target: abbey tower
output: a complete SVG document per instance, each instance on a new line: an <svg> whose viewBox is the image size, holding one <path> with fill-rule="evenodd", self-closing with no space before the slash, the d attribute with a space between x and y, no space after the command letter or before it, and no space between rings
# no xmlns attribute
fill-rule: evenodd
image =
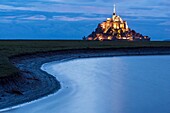
<svg viewBox="0 0 170 113"><path fill-rule="evenodd" d="M100 41L105 40L128 40L130 41L145 40L149 41L151 39L147 36L143 36L142 34L138 33L137 33L133 30L131 30L128 26L127 22L121 18L121 17L117 15L116 10L116 5L114 5L114 7L113 14L111 18L107 18L106 21L103 22L99 24L94 33L93 31L92 34L90 34L87 38L87 40L102 40Z"/></svg>

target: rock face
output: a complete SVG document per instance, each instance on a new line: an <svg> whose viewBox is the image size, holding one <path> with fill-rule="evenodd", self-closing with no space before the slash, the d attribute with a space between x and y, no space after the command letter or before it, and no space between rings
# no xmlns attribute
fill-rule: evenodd
<svg viewBox="0 0 170 113"><path fill-rule="evenodd" d="M18 56L11 59L9 60L21 71L13 75L6 77L0 79L0 113L2 108L3 109L7 107L10 107L21 104L23 103L32 101L55 92L56 91L60 89L60 84L56 79L55 77L44 72L40 69L41 65L44 63L45 59L45 56L44 59L37 56L39 55L32 55L24 56L20 55L22 56Z"/></svg>
<svg viewBox="0 0 170 113"><path fill-rule="evenodd" d="M150 41L150 38L147 36L143 36L142 34L138 33L135 31L130 29L128 26L127 22L123 20L120 16L116 15L116 9L114 6L114 12L112 16L112 18L107 18L107 20L99 24L98 25L98 26L95 31L91 33L88 37L84 37L84 39L89 40L101 40L99 41L106 40L119 40L136 41Z"/></svg>

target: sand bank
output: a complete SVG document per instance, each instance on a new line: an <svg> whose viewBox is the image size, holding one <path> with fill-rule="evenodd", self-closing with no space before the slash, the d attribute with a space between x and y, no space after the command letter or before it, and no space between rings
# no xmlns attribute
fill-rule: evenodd
<svg viewBox="0 0 170 113"><path fill-rule="evenodd" d="M27 102L40 98L55 92L59 90L61 88L60 84L56 79L56 78L42 71L40 68L42 64L53 61L60 61L58 62L79 58L100 57L120 56L147 55L169 55L170 53L170 48L128 48L123 49L108 49L78 50L71 50L59 51L43 53L39 53L27 55L13 56L15 57L10 58L12 63L20 70L20 73L17 73L10 77L0 79L0 87L1 91L0 96L0 109L13 106Z"/></svg>

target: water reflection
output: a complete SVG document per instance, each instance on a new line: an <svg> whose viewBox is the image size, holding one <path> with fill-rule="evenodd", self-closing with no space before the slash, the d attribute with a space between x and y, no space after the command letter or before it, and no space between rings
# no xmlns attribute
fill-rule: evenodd
<svg viewBox="0 0 170 113"><path fill-rule="evenodd" d="M143 56L141 57L121 57L103 58L99 58L85 59L75 60L63 63L59 63L54 62L43 65L43 69L49 73L57 77L60 81L62 85L62 89L54 95L42 100L33 103L9 112L11 113L17 113L21 112L32 113L92 113L169 113L170 109L170 101L169 97L170 93L170 67L170 56Z"/></svg>

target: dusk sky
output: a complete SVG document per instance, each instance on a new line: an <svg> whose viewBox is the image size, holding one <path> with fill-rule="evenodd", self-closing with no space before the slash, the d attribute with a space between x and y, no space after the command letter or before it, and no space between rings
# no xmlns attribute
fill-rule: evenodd
<svg viewBox="0 0 170 113"><path fill-rule="evenodd" d="M130 28L135 30L143 34L143 35L147 35L153 39L151 40L163 40L170 39L170 6L170 0L85 0L87 1L81 0L22 0L0 0L0 39L80 39L84 36L88 36L97 26L101 22L106 20L106 18L111 17L113 12L113 5L115 2L117 9L117 14L121 16L125 20L127 21Z"/></svg>

